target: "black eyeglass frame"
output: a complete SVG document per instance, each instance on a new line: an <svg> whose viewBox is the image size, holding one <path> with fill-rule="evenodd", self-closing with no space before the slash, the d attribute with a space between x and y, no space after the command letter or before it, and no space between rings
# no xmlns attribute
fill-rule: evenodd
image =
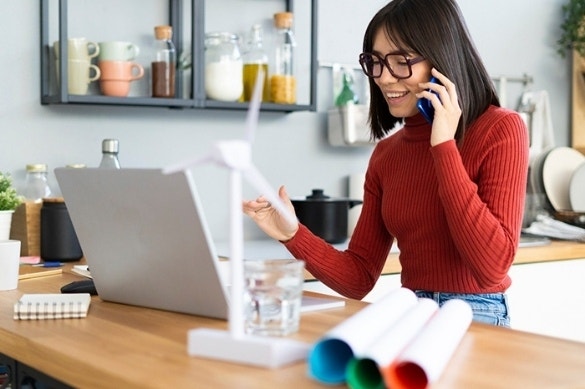
<svg viewBox="0 0 585 389"><path fill-rule="evenodd" d="M412 65L414 65L425 60L423 56L412 58L408 58L406 53L398 52L393 52L386 54L383 58L380 54L364 52L359 55L359 62L361 66L362 70L367 77L372 78L380 78L383 72L383 67L380 67L380 74L376 75L370 75L366 68L365 61L366 63L365 57L366 55L374 57L379 59L381 64L387 68L392 76L397 79L406 79L412 77ZM400 76L395 74L388 62L387 59L390 55L395 56L403 56L408 67L408 76Z"/></svg>

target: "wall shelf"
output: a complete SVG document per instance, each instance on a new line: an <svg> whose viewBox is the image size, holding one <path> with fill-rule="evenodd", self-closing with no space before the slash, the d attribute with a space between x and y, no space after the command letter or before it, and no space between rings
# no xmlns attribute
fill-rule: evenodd
<svg viewBox="0 0 585 389"><path fill-rule="evenodd" d="M148 96L111 97L98 94L76 95L68 94L67 77L56 80L56 65L60 74L67 74L67 61L62 60L67 57L67 51L69 0L41 0L40 6L41 34L40 62L41 66L41 105L65 104L78 105L122 106L228 110L247 110L249 103L213 101L206 98L204 88L205 75L204 66L205 49L204 45L205 33L205 0L168 0L169 19L168 23L173 27L173 40L178 52L190 52L191 73L190 84L185 86L190 90L188 98L153 98ZM316 111L317 39L317 0L310 0L310 33L308 37L309 75L307 84L308 96L306 103L303 101L298 104L278 104L266 102L261 104L261 110L286 113L298 111ZM61 58L56 61L52 54L49 30L57 22L59 47ZM183 72L176 71L176 96L184 96ZM283 0L284 10L295 13L295 0ZM191 32L190 43L185 43L185 32ZM187 12L191 12L189 17L185 18Z"/></svg>

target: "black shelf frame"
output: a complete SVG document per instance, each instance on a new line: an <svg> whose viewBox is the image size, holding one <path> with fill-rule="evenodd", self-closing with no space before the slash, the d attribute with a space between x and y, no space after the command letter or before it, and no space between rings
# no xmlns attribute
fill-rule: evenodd
<svg viewBox="0 0 585 389"><path fill-rule="evenodd" d="M68 95L67 77L61 77L56 93L51 91L50 75L51 69L51 61L49 35L49 0L41 0L40 7L41 34L40 39L41 86L40 91L42 105L63 104L114 106L128 106L230 110L247 110L250 103L217 101L206 99L204 85L204 62L194 62L194 58L204 58L205 20L205 2L210 0L191 0L191 16L192 30L191 43L192 82L191 86L192 96L188 98L117 97L98 95ZM316 111L317 89L316 91L317 63L317 0L311 0L311 25L310 61L309 104L278 104L266 102L261 104L260 111L268 111L288 113L298 111ZM59 45L59 74L67 74L67 47L68 27L67 18L68 0L58 0ZM173 42L178 49L184 48L183 35L183 18L185 0L169 0L169 23L175 32L173 36ZM176 83L177 96L183 96L182 72L177 72ZM285 0L285 10L294 13L294 0Z"/></svg>

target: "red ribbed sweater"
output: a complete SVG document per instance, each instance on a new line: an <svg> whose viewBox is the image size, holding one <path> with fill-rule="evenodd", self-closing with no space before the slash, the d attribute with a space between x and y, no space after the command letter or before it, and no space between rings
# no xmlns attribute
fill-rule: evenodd
<svg viewBox="0 0 585 389"><path fill-rule="evenodd" d="M379 277L392 244L396 241L400 250L401 280L403 286L413 290L462 293L493 293L505 291L511 284L508 272L516 253L521 227L526 187L528 163L528 133L524 123L514 111L492 106L469 127L462 144L458 147L455 141L447 141L434 147L430 146L431 127L420 114L406 119L403 129L376 144L366 174L362 212L346 251L339 251L310 232L306 227L301 225L294 238L284 244L294 256L305 260L307 270L325 284L346 297L361 299L372 289Z"/></svg>

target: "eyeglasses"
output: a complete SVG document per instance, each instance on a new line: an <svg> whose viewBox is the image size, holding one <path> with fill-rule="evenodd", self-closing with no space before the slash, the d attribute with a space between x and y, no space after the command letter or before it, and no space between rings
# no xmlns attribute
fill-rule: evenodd
<svg viewBox="0 0 585 389"><path fill-rule="evenodd" d="M387 67L391 75L397 79L406 79L412 76L412 65L421 62L426 59L423 57L418 57L409 59L405 54L391 53L383 57L381 55L374 53L361 53L359 56L359 62L365 75L371 78L379 78L382 74L384 65Z"/></svg>

